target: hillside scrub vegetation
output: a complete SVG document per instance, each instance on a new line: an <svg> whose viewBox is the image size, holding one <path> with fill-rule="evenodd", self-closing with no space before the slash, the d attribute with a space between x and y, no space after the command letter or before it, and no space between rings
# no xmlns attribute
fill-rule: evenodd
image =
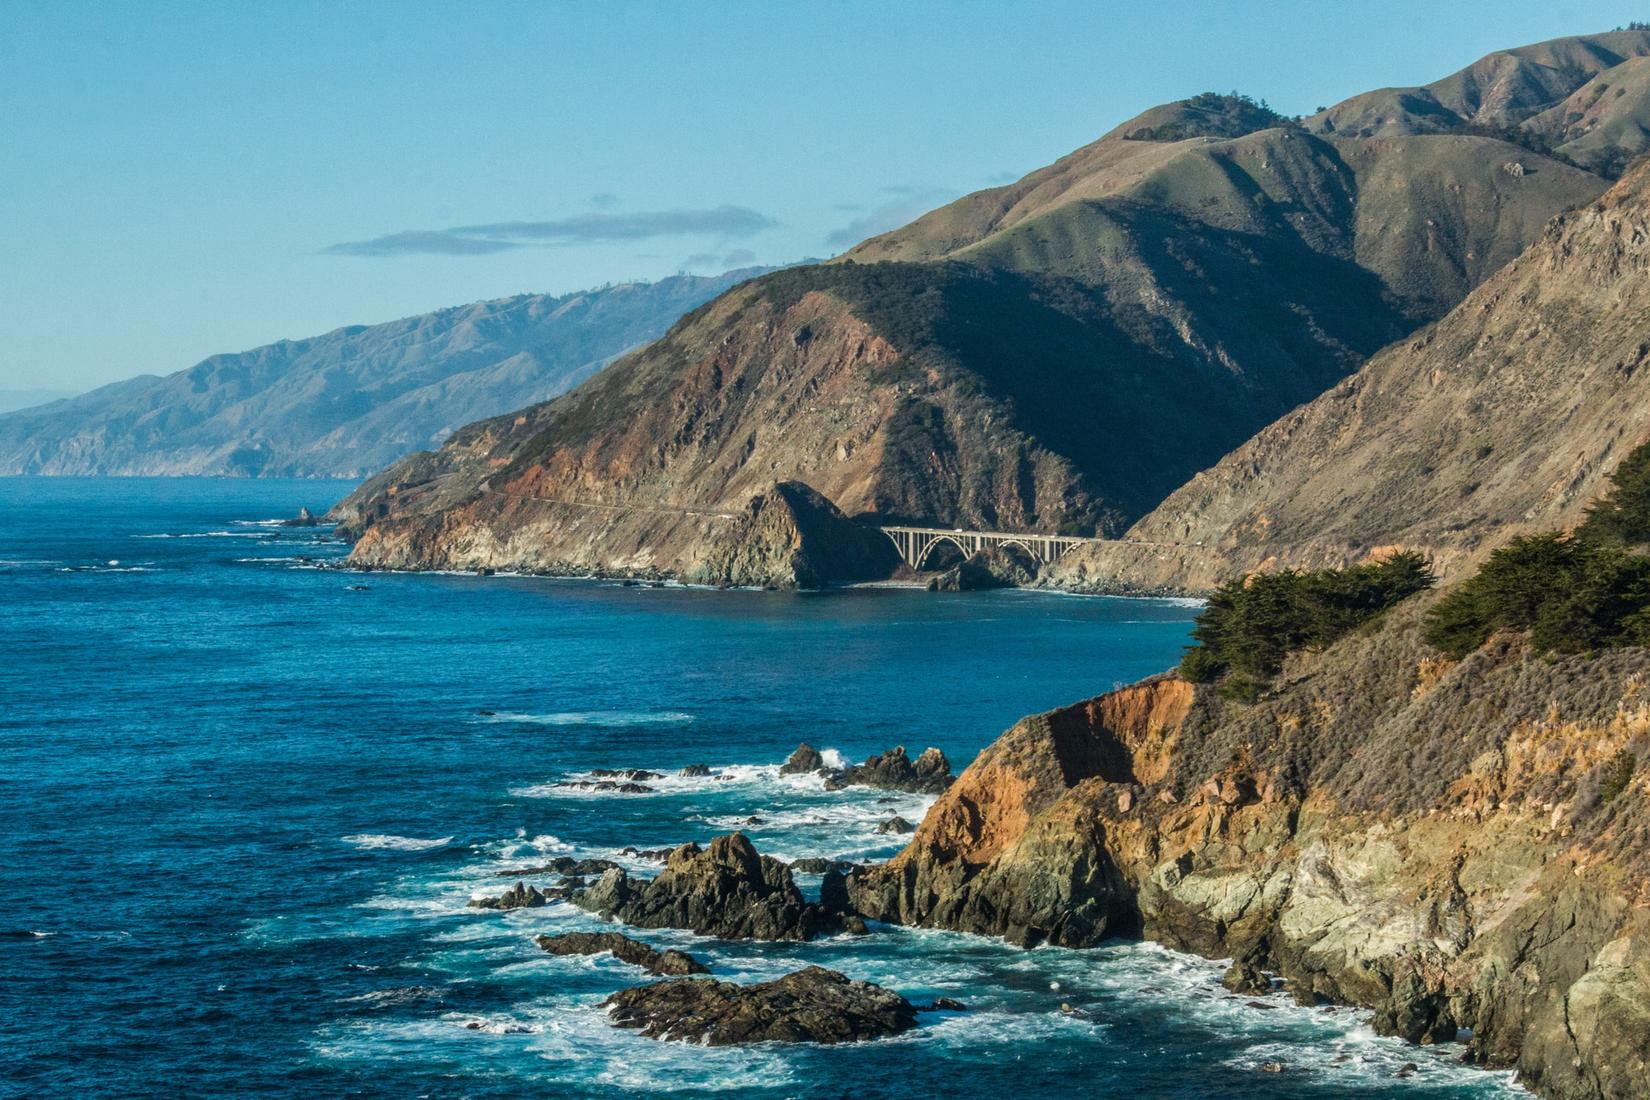
<svg viewBox="0 0 1650 1100"><path fill-rule="evenodd" d="M1532 648L1541 653L1587 653L1612 647L1650 645L1650 512L1650 443L1635 449L1611 476L1612 489L1589 509L1586 520L1572 533L1552 532L1519 538L1492 554L1475 575L1444 597L1426 616L1426 641L1459 659L1476 650L1498 630L1529 631Z"/></svg>
<svg viewBox="0 0 1650 1100"><path fill-rule="evenodd" d="M1187 649L1180 666L1182 677L1203 684L1224 677L1220 690L1226 697L1252 700L1267 688L1291 652L1323 648L1408 597L1432 586L1434 578L1427 560L1415 553L1400 553L1380 562L1346 568L1259 574L1226 583L1213 594L1191 633L1197 644Z"/></svg>

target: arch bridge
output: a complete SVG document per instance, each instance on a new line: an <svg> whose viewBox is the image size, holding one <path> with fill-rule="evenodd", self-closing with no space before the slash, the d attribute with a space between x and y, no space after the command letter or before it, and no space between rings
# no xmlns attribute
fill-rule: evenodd
<svg viewBox="0 0 1650 1100"><path fill-rule="evenodd" d="M885 525L878 528L892 540L905 563L913 569L920 569L930 553L942 543L949 543L966 557L984 549L995 547L1016 547L1042 566L1050 565L1072 547L1093 540L1080 537L1027 533L1013 533L934 528L897 525Z"/></svg>

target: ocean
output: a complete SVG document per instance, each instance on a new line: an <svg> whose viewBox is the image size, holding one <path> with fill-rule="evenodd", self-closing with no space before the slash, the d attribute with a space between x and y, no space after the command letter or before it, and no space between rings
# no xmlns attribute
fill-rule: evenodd
<svg viewBox="0 0 1650 1100"><path fill-rule="evenodd" d="M893 928L802 945L724 943L666 931L631 934L697 954L719 978L755 982L816 962L922 1000L944 995L967 1003L896 1039L842 1047L708 1048L649 1040L608 1025L597 1003L645 976L607 957L550 958L532 944L536 934L602 925L566 904L502 914L468 908L469 898L510 885L498 871L564 854L632 860L621 851L699 841L739 828L773 856L888 857L902 841L875 831L893 813L918 820L930 799L855 789L828 793L816 777L780 777L776 766L802 741L852 761L896 745L945 750L957 771L1017 717L1093 695L1173 664L1197 610L1191 603L1012 592L942 595L886 587L811 594L715 591L531 578L355 573L318 568L346 551L325 529L277 526L303 504L320 513L351 486L313 481L0 479L0 1069L0 1095L106 1097L621 1097L660 1094L877 1098L949 1096L1196 1098L1487 1097L1519 1093L1511 1075L1462 1067L1459 1046L1419 1049L1372 1035L1363 1013L1226 994L1219 964L1137 944L1026 951L967 935ZM654 794L593 793L554 785L604 767L676 770L708 764L710 778L661 780Z"/></svg>

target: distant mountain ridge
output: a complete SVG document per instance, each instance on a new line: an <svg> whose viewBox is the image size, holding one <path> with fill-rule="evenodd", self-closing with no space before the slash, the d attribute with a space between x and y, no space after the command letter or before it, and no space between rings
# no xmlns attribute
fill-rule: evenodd
<svg viewBox="0 0 1650 1100"><path fill-rule="evenodd" d="M484 567L686 573L724 555L710 513L735 513L778 481L803 481L848 513L963 527L1117 534L1270 421L1335 385L1381 347L1440 317L1538 238L1553 215L1597 198L1610 181L1521 144L1462 129L1352 137L1281 118L1243 97L1207 95L1154 108L1018 182L967 196L820 265L793 268L741 285L686 317L664 338L559 399L464 428L439 452L414 456L372 480L336 511L359 539L356 561L398 567ZM1650 55L1650 32L1632 31L1552 44L1538 56L1595 56L1541 87L1566 98L1632 56Z"/></svg>
<svg viewBox="0 0 1650 1100"><path fill-rule="evenodd" d="M0 475L182 475L361 477L412 451L439 445L452 430L475 419L554 396L589 377L616 356L658 337L683 313L769 268L747 268L712 277L679 275L652 283L630 283L559 296L521 295L436 311L383 324L350 326L313 338L281 341L245 352L217 355L173 375L136 377L48 405L0 415Z"/></svg>

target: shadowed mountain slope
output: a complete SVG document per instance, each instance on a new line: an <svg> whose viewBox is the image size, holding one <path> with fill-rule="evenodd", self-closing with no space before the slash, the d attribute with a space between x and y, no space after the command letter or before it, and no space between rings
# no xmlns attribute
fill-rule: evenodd
<svg viewBox="0 0 1650 1100"><path fill-rule="evenodd" d="M1348 380L1280 419L1179 490L1131 529L1130 536L1151 545L1084 546L1061 561L1056 578L1080 586L1203 588L1246 569L1345 563L1392 545L1423 551L1444 571L1523 530L1570 525L1616 463L1650 434L1650 165L1640 165L1594 204L1556 219L1539 242L1435 324L1382 352Z"/></svg>

